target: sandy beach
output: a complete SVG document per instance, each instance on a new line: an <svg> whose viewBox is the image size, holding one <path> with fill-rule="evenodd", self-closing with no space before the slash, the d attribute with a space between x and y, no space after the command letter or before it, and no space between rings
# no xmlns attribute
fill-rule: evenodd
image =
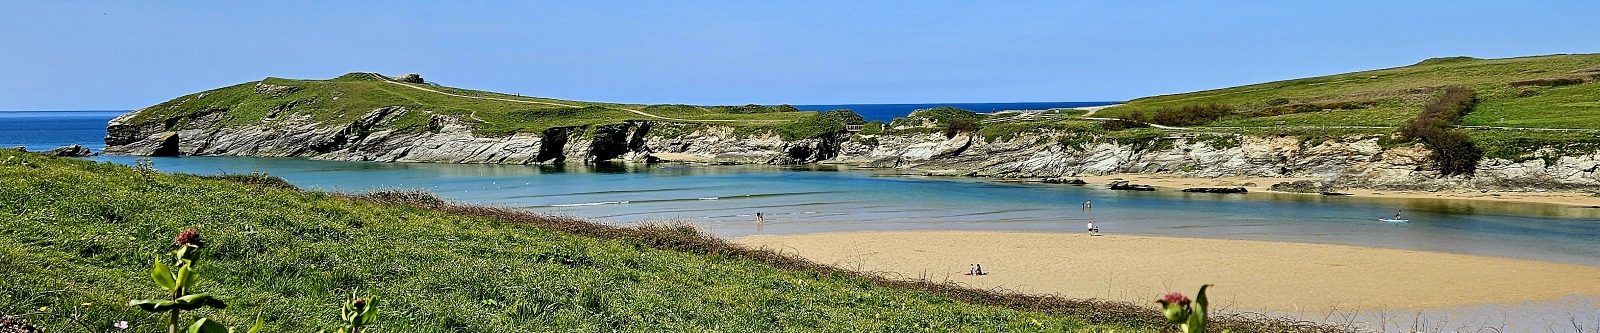
<svg viewBox="0 0 1600 333"><path fill-rule="evenodd" d="M1469 305L1548 301L1570 296L1600 296L1600 267L1469 255L1335 245L1124 235L1089 236L1077 233L1033 233L970 231L892 231L783 235L762 235L737 238L740 243L799 255L820 262L856 270L953 281L979 288L1004 288L1023 292L1056 294L1076 298L1097 298L1146 302L1167 291L1193 292L1200 284L1215 284L1211 297L1215 305L1228 310L1324 313L1331 311L1382 311L1400 309L1438 309ZM969 263L981 263L989 276L965 276Z"/></svg>
<svg viewBox="0 0 1600 333"><path fill-rule="evenodd" d="M1339 191L1362 197L1414 199L1444 199L1477 200L1504 202L1519 202L1579 206L1600 206L1600 198L1585 192L1520 192L1440 191L1436 192L1420 191L1389 191L1358 189L1343 189ZM1316 180L1311 178L1243 177L1189 178L1166 175L1138 174L1110 174L1112 175L1076 177L1086 181L1091 185L1105 185L1116 179L1128 180L1133 183L1168 189L1180 189L1192 187L1245 187L1251 192L1282 193L1268 190L1272 184L1300 180ZM1305 195L1321 195L1314 193L1290 193Z"/></svg>

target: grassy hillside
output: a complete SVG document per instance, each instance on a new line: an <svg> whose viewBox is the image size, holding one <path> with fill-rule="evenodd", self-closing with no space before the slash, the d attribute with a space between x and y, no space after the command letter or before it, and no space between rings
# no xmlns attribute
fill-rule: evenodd
<svg viewBox="0 0 1600 333"><path fill-rule="evenodd" d="M142 109L131 120L136 123L167 122L181 126L199 116L221 111L223 126L268 125L299 117L308 117L313 121L334 125L349 123L378 108L398 105L417 112L407 113L389 127L404 131L423 131L433 115L453 116L474 124L476 133L486 135L508 135L520 132L537 132L554 127L608 124L631 120L664 120L626 110L630 109L689 123L710 123L759 128L780 129L797 122L814 121L819 113L776 107L707 107L672 105L647 106L548 99L447 87L434 84L407 83L389 80L373 73L352 73L329 80L304 80L271 78L195 93Z"/></svg>
<svg viewBox="0 0 1600 333"><path fill-rule="evenodd" d="M1203 125L1216 126L1274 126L1280 121L1287 125L1340 126L1396 126L1415 115L1439 87L1457 85L1469 87L1477 92L1480 104L1464 121L1464 125L1600 129L1600 85L1595 82L1600 73L1600 54L1558 55L1497 59L1482 59L1459 57L1430 59L1409 66L1273 82L1197 92L1134 99L1122 106L1101 111L1099 115L1113 117L1134 112L1152 112L1165 108L1206 105L1220 105L1230 108L1231 115Z"/></svg>
<svg viewBox="0 0 1600 333"><path fill-rule="evenodd" d="M1152 326L1090 325L1083 320L1152 323L1154 311L1113 304L1098 309L1092 302L1048 309L1061 300L1033 298L999 299L989 292L885 287L886 282L751 250L742 250L679 227L619 228L503 210L457 206L447 209L423 197L357 197L305 192L268 185L252 186L213 177L143 173L132 167L0 151L0 281L0 314L18 315L51 331L104 331L114 322L127 320L139 331L156 331L158 318L123 305L127 300L159 297L146 272L154 255L170 249L173 234L185 227L199 228L205 240L202 290L230 302L226 310L202 310L197 313L242 327L259 314L271 331L305 331L336 326L339 302L354 288L382 299L379 332L653 331L1097 331L1139 332ZM966 303L947 294L1020 308L1042 308L1053 314Z"/></svg>

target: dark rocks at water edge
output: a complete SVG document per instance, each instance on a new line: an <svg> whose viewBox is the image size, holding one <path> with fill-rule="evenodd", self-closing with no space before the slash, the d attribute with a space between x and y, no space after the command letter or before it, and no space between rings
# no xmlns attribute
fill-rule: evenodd
<svg viewBox="0 0 1600 333"><path fill-rule="evenodd" d="M1049 178L1045 178L1040 181L1045 183L1054 184L1082 185L1088 184L1087 182L1081 179L1073 178L1075 179Z"/></svg>
<svg viewBox="0 0 1600 333"><path fill-rule="evenodd" d="M1309 180L1300 180L1298 181L1277 183L1270 186L1268 190L1279 192L1302 193L1312 193L1331 192L1331 189L1328 185Z"/></svg>
<svg viewBox="0 0 1600 333"><path fill-rule="evenodd" d="M1155 191L1154 187L1149 185L1133 184L1127 181L1114 181L1108 186L1112 190L1139 191Z"/></svg>
<svg viewBox="0 0 1600 333"><path fill-rule="evenodd" d="M1199 188L1187 188L1181 191L1183 192L1198 193L1208 193L1231 194L1239 194L1248 192L1247 188L1241 187L1201 187Z"/></svg>
<svg viewBox="0 0 1600 333"><path fill-rule="evenodd" d="M98 155L91 150L80 145L73 144L75 145L63 146L39 153L42 155L57 157L86 157Z"/></svg>

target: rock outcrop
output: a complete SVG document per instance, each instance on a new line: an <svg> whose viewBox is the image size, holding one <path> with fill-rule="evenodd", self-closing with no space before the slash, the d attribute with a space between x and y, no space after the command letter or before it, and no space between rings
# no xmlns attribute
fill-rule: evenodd
<svg viewBox="0 0 1600 333"><path fill-rule="evenodd" d="M181 119L130 123L131 114L113 120L108 127L106 154L148 155L272 156L354 161L521 164L589 163L610 161L651 162L663 159L746 164L795 164L824 163L905 170L922 174L1014 178L1043 178L1120 173L1154 173L1196 177L1252 176L1313 178L1321 181L1302 191L1317 192L1330 188L1531 190L1536 189L1600 189L1600 154L1524 160L1486 159L1480 162L1475 176L1443 176L1427 164L1428 151L1421 146L1382 147L1373 137L1309 141L1293 137L1236 137L1221 144L1202 135L1177 135L1134 142L1096 140L1081 133L1049 132L1022 134L1003 139L988 138L972 133L955 134L929 133L861 136L842 131L801 139L786 139L774 133L743 131L728 126L647 121L630 121L614 124L551 128L540 132L498 136L477 135L470 120L432 114L426 129L388 125L414 111L398 106L373 109L347 124L324 124L293 115L249 125L222 126L224 110L194 114Z"/></svg>
<svg viewBox="0 0 1600 333"><path fill-rule="evenodd" d="M91 150L80 145L73 144L75 145L64 146L41 152L42 155L58 157L85 157L94 156L97 154Z"/></svg>

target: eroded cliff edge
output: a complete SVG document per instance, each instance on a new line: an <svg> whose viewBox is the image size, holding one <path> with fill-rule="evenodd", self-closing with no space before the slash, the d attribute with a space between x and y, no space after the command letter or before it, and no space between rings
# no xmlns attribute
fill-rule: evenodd
<svg viewBox="0 0 1600 333"><path fill-rule="evenodd" d="M1153 173L1197 177L1249 176L1262 177L1303 177L1320 179L1340 187L1385 189L1586 190L1600 189L1600 155L1590 154L1516 160L1489 158L1480 162L1474 176L1443 176L1429 167L1427 150L1420 145L1382 146L1379 138L1358 136L1312 139L1289 136L1248 136L1229 134L1177 133L1137 140L1099 140L1094 135L1061 130L1044 130L996 138L973 132L943 133L931 131L891 134L866 134L835 130L810 138L786 139L776 133L742 130L734 126L656 121L628 121L612 124L554 127L539 132L497 136L475 134L470 122L452 116L430 115L426 130L403 130L390 124L415 110L399 107L376 108L347 123L327 124L303 116L232 127L221 122L227 109L159 121L129 122L137 112L110 121L106 153L138 155L244 156L295 157L330 160L392 162L531 164L685 161L716 163L781 164L832 163L863 167L890 168L935 175L1017 178L1064 177L1121 173Z"/></svg>

